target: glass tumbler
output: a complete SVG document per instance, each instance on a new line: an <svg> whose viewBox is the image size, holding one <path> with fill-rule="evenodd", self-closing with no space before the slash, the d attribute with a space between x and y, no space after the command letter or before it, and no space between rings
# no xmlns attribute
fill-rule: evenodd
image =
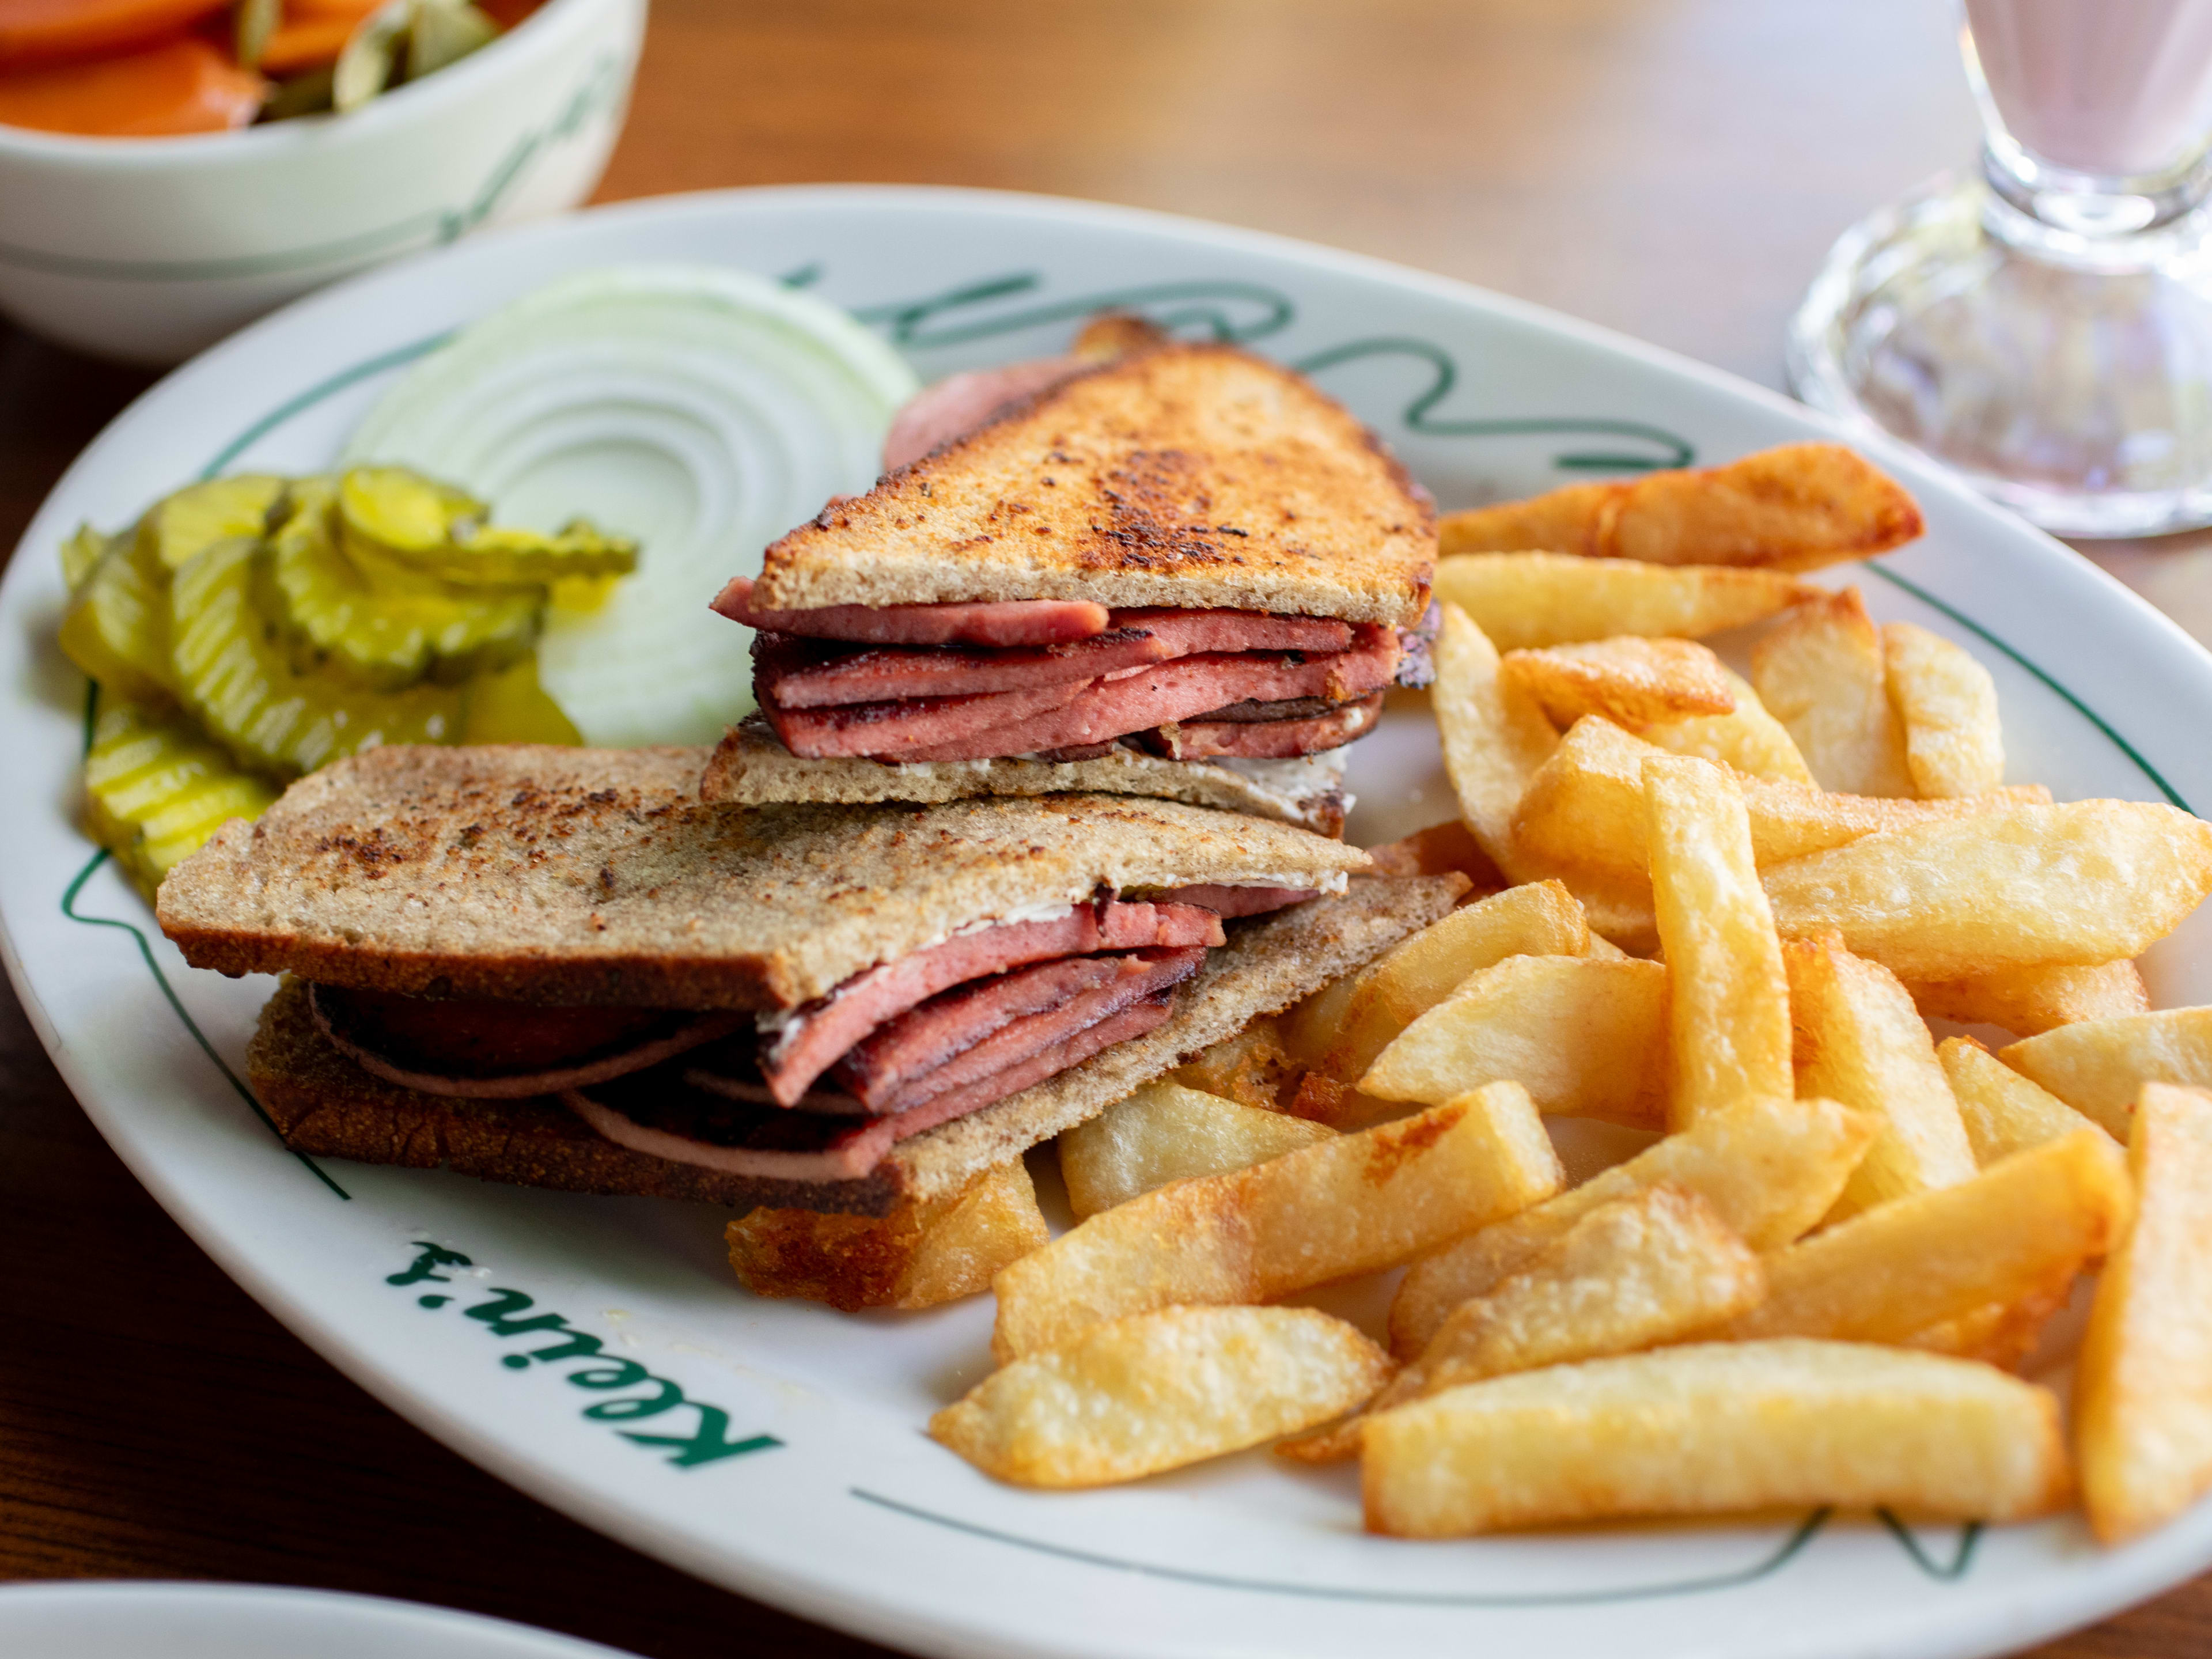
<svg viewBox="0 0 2212 1659"><path fill-rule="evenodd" d="M1790 325L1786 353L1791 384L1806 403L1903 440L1958 471L1984 493L2055 533L2087 538L2152 535L2212 524L2212 0L1965 0L1960 34L1966 72L1985 126L1979 176L1943 175L1857 224L1836 243Z"/></svg>

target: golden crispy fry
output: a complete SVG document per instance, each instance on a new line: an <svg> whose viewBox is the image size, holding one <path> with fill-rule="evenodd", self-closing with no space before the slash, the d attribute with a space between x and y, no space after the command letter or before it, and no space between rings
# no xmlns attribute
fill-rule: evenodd
<svg viewBox="0 0 2212 1659"><path fill-rule="evenodd" d="M1784 1096L1720 1110L1565 1193L1420 1259L1410 1268L1389 1310L1390 1347L1403 1359L1419 1354L1454 1309L1523 1268L1595 1207L1662 1184L1698 1193L1754 1250L1772 1251L1802 1236L1827 1212L1880 1127L1878 1119L1823 1100L1795 1101Z"/></svg>
<svg viewBox="0 0 2212 1659"><path fill-rule="evenodd" d="M1351 1325L1308 1308L1176 1307L1103 1322L1006 1365L930 1420L930 1435L985 1472L1014 1484L1048 1488L1089 1487L1129 1480L1241 1449L1326 1420L1366 1399L1389 1376L1389 1362L1381 1350Z"/></svg>
<svg viewBox="0 0 2212 1659"><path fill-rule="evenodd" d="M1760 1260L1699 1195L1664 1185L1596 1206L1522 1270L1486 1295L1455 1308L1417 1361L1407 1366L1366 1407L1370 1414L1491 1376L1641 1350L1705 1329L1756 1306L1765 1291ZM1279 1453L1304 1462L1330 1462L1358 1455L1363 1417L1278 1446Z"/></svg>
<svg viewBox="0 0 2212 1659"><path fill-rule="evenodd" d="M2133 962L2119 961L2093 966L2046 966L2002 969L1969 978L1908 982L1917 1005L1925 1018L1996 1025L2024 1037L2068 1024L2149 1012L2148 994ZM1981 803L2001 799L2010 791L1996 791L1972 799Z"/></svg>
<svg viewBox="0 0 2212 1659"><path fill-rule="evenodd" d="M1662 1127L1666 1108L1668 970L1656 962L1554 955L1512 957L1483 970L1419 1018L1385 1048L1358 1084L1362 1093L1381 1100L1439 1103L1488 1083L1510 1080L1522 1084L1544 1114L1602 1118L1638 1127Z"/></svg>
<svg viewBox="0 0 2212 1659"><path fill-rule="evenodd" d="M1799 607L1762 639L1753 656L1753 680L1765 707L1786 728L1820 787L1836 792L1880 797L1910 797L1916 793L1907 760L1904 727L1890 699L1881 636L1865 612L1856 588L1847 588Z"/></svg>
<svg viewBox="0 0 2212 1659"><path fill-rule="evenodd" d="M1463 874L1468 878L1471 890L1459 901L1465 903L1503 889L1508 883L1462 822L1455 818L1369 850L1376 876Z"/></svg>
<svg viewBox="0 0 2212 1659"><path fill-rule="evenodd" d="M1972 796L1998 787L2002 779L2004 758L1996 693L1990 672L1960 647L1911 623L1893 623L1883 625L1881 637L1889 699L1904 731L1907 768L1917 794L1930 799Z"/></svg>
<svg viewBox="0 0 2212 1659"><path fill-rule="evenodd" d="M1364 1429L1363 1482L1368 1529L1397 1535L1440 1537L1633 1516L1730 1513L1784 1505L1888 1506L1925 1515L1998 1522L2048 1514L2067 1502L2070 1485L2057 1401L2048 1391L1985 1366L1939 1356L1858 1345L1784 1339L1768 1342L1690 1346L1490 1379L1369 1419Z"/></svg>
<svg viewBox="0 0 2212 1659"><path fill-rule="evenodd" d="M2085 1128L2102 1128L2093 1121L2007 1066L1971 1037L1951 1037L1938 1045L1937 1057L1943 1067L1978 1164L1985 1168L2002 1158Z"/></svg>
<svg viewBox="0 0 2212 1659"><path fill-rule="evenodd" d="M1528 781L1557 743L1557 734L1532 696L1501 679L1498 651L1464 612L1446 604L1434 650L1436 677L1431 695L1448 773L1459 799L1462 817L1483 851L1510 879L1524 880L1537 873L1518 855L1510 834L1512 813Z"/></svg>
<svg viewBox="0 0 2212 1659"><path fill-rule="evenodd" d="M1553 724L1564 729L1585 714L1599 714L1630 729L1691 715L1723 715L1734 712L1735 700L1726 672L1710 649L1689 641L1629 635L1577 644L1509 652L1501 659L1501 678L1535 699Z"/></svg>
<svg viewBox="0 0 2212 1659"><path fill-rule="evenodd" d="M1578 720L1530 781L1511 821L1513 836L1527 854L1624 880L1649 875L1642 770L1644 760L1666 751L1598 716ZM1852 842L1868 834L2024 805L2049 804L2049 792L2038 785L2002 788L1966 799L1921 801L1832 793L1808 785L1776 782L1736 774L1749 820L1754 860L1762 866ZM2039 974L2102 975L2106 969L2041 969ZM1993 1002L1998 987L1978 993ZM2041 992L2039 979L2022 996Z"/></svg>
<svg viewBox="0 0 2212 1659"><path fill-rule="evenodd" d="M1073 1212L1081 1218L1111 1208L1175 1180L1220 1174L1249 1166L1329 1138L1333 1131L1318 1124L1164 1082L1142 1087L1097 1117L1062 1133L1057 1142L1060 1166Z"/></svg>
<svg viewBox="0 0 2212 1659"><path fill-rule="evenodd" d="M1173 1183L1087 1220L998 1276L994 1355L1002 1362L1056 1343L1097 1322L1170 1305L1263 1302L1341 1277L1383 1268L1523 1209L1555 1192L1562 1178L1556 1154L1524 1090L1501 1083L1403 1120L1328 1139L1234 1173Z"/></svg>
<svg viewBox="0 0 2212 1659"><path fill-rule="evenodd" d="M1252 1020L1242 1031L1202 1050L1169 1073L1164 1080L1262 1110L1280 1110L1280 1094L1297 1070L1285 1047L1277 1018L1265 1014Z"/></svg>
<svg viewBox="0 0 2212 1659"><path fill-rule="evenodd" d="M2151 1082L2136 1102L2127 1159L2137 1189L2135 1226L2106 1264L2074 1376L2075 1431L2084 1498L2092 1528L2103 1542L2118 1543L2166 1522L2212 1488L2212 1094Z"/></svg>
<svg viewBox="0 0 2212 1659"><path fill-rule="evenodd" d="M1438 521L1443 554L1531 550L1638 560L1671 565L1705 564L1803 571L1887 551L1923 533L1918 507L1901 487L1855 453L1832 443L1799 443L1761 452L1718 468L1659 471L1632 482L1573 486L1529 500L1446 515Z"/></svg>
<svg viewBox="0 0 2212 1659"><path fill-rule="evenodd" d="M882 1218L763 1208L729 1223L725 1232L732 1267L745 1288L758 1297L813 1299L848 1312L868 1307L924 1309L987 1290L998 1269L1046 1243L1049 1237L1024 1163L1018 1158L986 1170L956 1195L902 1205Z"/></svg>
<svg viewBox="0 0 2212 1659"><path fill-rule="evenodd" d="M1902 978L1917 981L1976 977L2001 969L2051 964L2098 964L2135 957L2179 924L2212 889L2212 827L2171 806L2116 800L2093 800L2009 811L1880 834L1768 867L1761 876L1783 933L1802 938L1833 929L1853 953L1881 962Z"/></svg>
<svg viewBox="0 0 2212 1659"><path fill-rule="evenodd" d="M2052 1278L2010 1304L1990 1304L1960 1318L1947 1321L1915 1334L1903 1346L2016 1370L2033 1354L2051 1319L2068 1304L2077 1272L2066 1267Z"/></svg>
<svg viewBox="0 0 2212 1659"><path fill-rule="evenodd" d="M1935 1054L1932 1038L1901 984L1882 967L1850 956L1832 941L1791 941L1785 950L1799 1089L1880 1116L1885 1126L1854 1172L1836 1208L1838 1216L1969 1179L1977 1166L1946 1075Z"/></svg>
<svg viewBox="0 0 2212 1659"><path fill-rule="evenodd" d="M1634 635L1694 639L1764 619L1820 592L1782 573L1716 566L1662 565L1622 559L1591 559L1562 552L1471 554L1439 561L1434 588L1438 599L1461 606L1502 651Z"/></svg>
<svg viewBox="0 0 2212 1659"><path fill-rule="evenodd" d="M1814 776L1788 731L1771 715L1749 683L1723 669L1736 706L1731 714L1656 721L1645 726L1641 734L1646 741L1669 752L1711 760L1747 775L1771 781L1811 785Z"/></svg>
<svg viewBox="0 0 2212 1659"><path fill-rule="evenodd" d="M2130 1139L2131 1112L2144 1084L2153 1082L2199 1088L2212 1086L2212 1006L2167 1010L2071 1024L2014 1043L1996 1051L2000 1061L2100 1124L2124 1144Z"/></svg>
<svg viewBox="0 0 2212 1659"><path fill-rule="evenodd" d="M1788 988L1773 922L1753 862L1747 818L1740 792L1724 770L1709 763L1668 756L1646 762L1647 826L1658 928L1670 979L1671 1085L1668 1116L1679 1127L1736 1102L1792 1094Z"/></svg>
<svg viewBox="0 0 2212 1659"><path fill-rule="evenodd" d="M1941 1322L1961 1318L1990 1304L2010 1304L2081 1270L2110 1249L2126 1228L2131 1195L2122 1158L2107 1136L2087 1125L2074 1133L2013 1155L1961 1183L1892 1200L1767 1257L1767 1300L1713 1333L1729 1340L1799 1336L1901 1344Z"/></svg>
<svg viewBox="0 0 2212 1659"><path fill-rule="evenodd" d="M1405 1029L1478 972L1517 956L1580 956L1588 951L1590 934L1582 906L1559 883L1546 881L1516 887L1461 908L1397 946L1370 966L1331 985L1291 1010L1282 1020L1289 1053L1337 1082L1355 1084L1376 1058Z"/></svg>

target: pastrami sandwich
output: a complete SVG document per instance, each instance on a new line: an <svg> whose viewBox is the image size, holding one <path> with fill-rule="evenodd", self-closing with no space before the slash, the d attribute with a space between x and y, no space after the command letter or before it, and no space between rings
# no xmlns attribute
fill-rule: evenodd
<svg viewBox="0 0 2212 1659"><path fill-rule="evenodd" d="M1426 682L1425 635L1437 540L1432 502L1370 432L1299 375L1230 344L1176 343L1130 318L1094 322L1073 357L939 384L895 426L886 459L911 456L863 496L842 499L768 549L758 579L734 579L714 602L718 611L752 628L757 713L726 738L706 781L709 798L745 802L929 800L1084 789L1182 799L1341 830L1343 747L1374 726L1390 685Z"/></svg>
<svg viewBox="0 0 2212 1659"><path fill-rule="evenodd" d="M167 878L158 919L192 964L229 974L285 973L248 1052L253 1091L295 1150L563 1188L878 1213L902 1198L931 1198L1085 1118L1262 1013L1287 1006L1445 913L1462 883L1451 878L1358 879L1365 854L1289 825L1160 800L1077 794L920 805L724 807L699 800L706 750L502 747L374 749L300 781L258 823L232 822Z"/></svg>

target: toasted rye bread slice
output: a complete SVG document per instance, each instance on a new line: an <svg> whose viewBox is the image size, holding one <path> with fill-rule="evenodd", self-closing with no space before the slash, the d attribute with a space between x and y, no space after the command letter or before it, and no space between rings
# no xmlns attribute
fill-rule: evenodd
<svg viewBox="0 0 2212 1659"><path fill-rule="evenodd" d="M881 481L864 496L840 501L767 549L755 601L770 609L1040 599L1091 600L1110 606L1233 608L1413 626L1425 608L1437 552L1434 503L1370 431L1298 374L1229 344L1164 343L1073 374Z"/></svg>
<svg viewBox="0 0 2212 1659"><path fill-rule="evenodd" d="M759 1206L883 1214L898 1201L955 1192L976 1174L1082 1121L1263 1013L1279 1012L1448 913L1467 882L1455 876L1358 879L1346 893L1231 926L1229 945L1212 952L1202 974L1180 988L1170 1021L1031 1089L901 1144L872 1173L858 1181L812 1184L738 1176L638 1153L601 1139L557 1100L458 1100L407 1090L370 1077L316 1029L301 983L288 980L264 1008L247 1057L252 1086L288 1146L304 1153L416 1168L444 1167L489 1180L568 1190L696 1200L746 1210Z"/></svg>
<svg viewBox="0 0 2212 1659"><path fill-rule="evenodd" d="M163 882L156 915L191 963L229 974L289 971L327 983L409 994L690 1008L775 1008L806 1002L868 966L896 958L975 924L1085 900L1097 890L1215 883L1331 888L1370 864L1365 853L1283 823L1160 800L1086 794L873 806L796 805L744 810L698 800L706 750L590 750L504 744L485 748L388 747L350 757L296 782L257 823L233 820Z"/></svg>
<svg viewBox="0 0 2212 1659"><path fill-rule="evenodd" d="M1095 759L1069 762L1010 758L945 763L884 763L865 758L806 759L793 756L755 715L728 731L708 766L701 788L703 799L746 805L808 802L864 803L893 800L920 802L1081 792L1160 798L1290 823L1325 836L1340 836L1350 801L1342 786L1347 750L1340 748L1297 759L1233 763L1175 761L1118 747Z"/></svg>

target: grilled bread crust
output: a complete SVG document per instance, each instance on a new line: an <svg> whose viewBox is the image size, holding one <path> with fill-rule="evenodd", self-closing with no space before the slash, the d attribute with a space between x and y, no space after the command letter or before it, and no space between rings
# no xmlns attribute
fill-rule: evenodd
<svg viewBox="0 0 2212 1659"><path fill-rule="evenodd" d="M837 502L769 548L754 599L774 609L1039 599L1091 600L1110 606L1223 607L1413 626L1426 606L1437 549L1434 502L1370 431L1298 374L1231 345L1167 343L1073 374L880 481L866 495Z"/></svg>
<svg viewBox="0 0 2212 1659"><path fill-rule="evenodd" d="M1200 975L1178 989L1173 1016L1164 1024L1019 1094L900 1144L867 1177L816 1184L734 1176L639 1153L603 1139L557 1100L459 1100L402 1088L370 1076L317 1030L302 983L288 979L264 1008L247 1054L249 1081L288 1146L305 1154L416 1168L446 1168L483 1179L566 1190L691 1200L747 1210L758 1206L882 1215L899 1201L955 1193L975 1175L1080 1122L1261 1014L1283 1010L1448 913L1466 879L1448 876L1357 879L1346 893L1231 926L1229 945L1213 951Z"/></svg>
<svg viewBox="0 0 2212 1659"><path fill-rule="evenodd" d="M688 1008L775 1008L806 1002L870 965L899 957L975 923L1086 899L1097 890L1220 882L1325 887L1369 865L1366 854L1286 824L1160 800L1086 794L939 803L731 808L698 799L707 750L617 750L506 746L375 748L300 780L258 821L233 820L167 877L158 895L157 918L191 964L229 974L289 971L331 984L415 995Z"/></svg>

